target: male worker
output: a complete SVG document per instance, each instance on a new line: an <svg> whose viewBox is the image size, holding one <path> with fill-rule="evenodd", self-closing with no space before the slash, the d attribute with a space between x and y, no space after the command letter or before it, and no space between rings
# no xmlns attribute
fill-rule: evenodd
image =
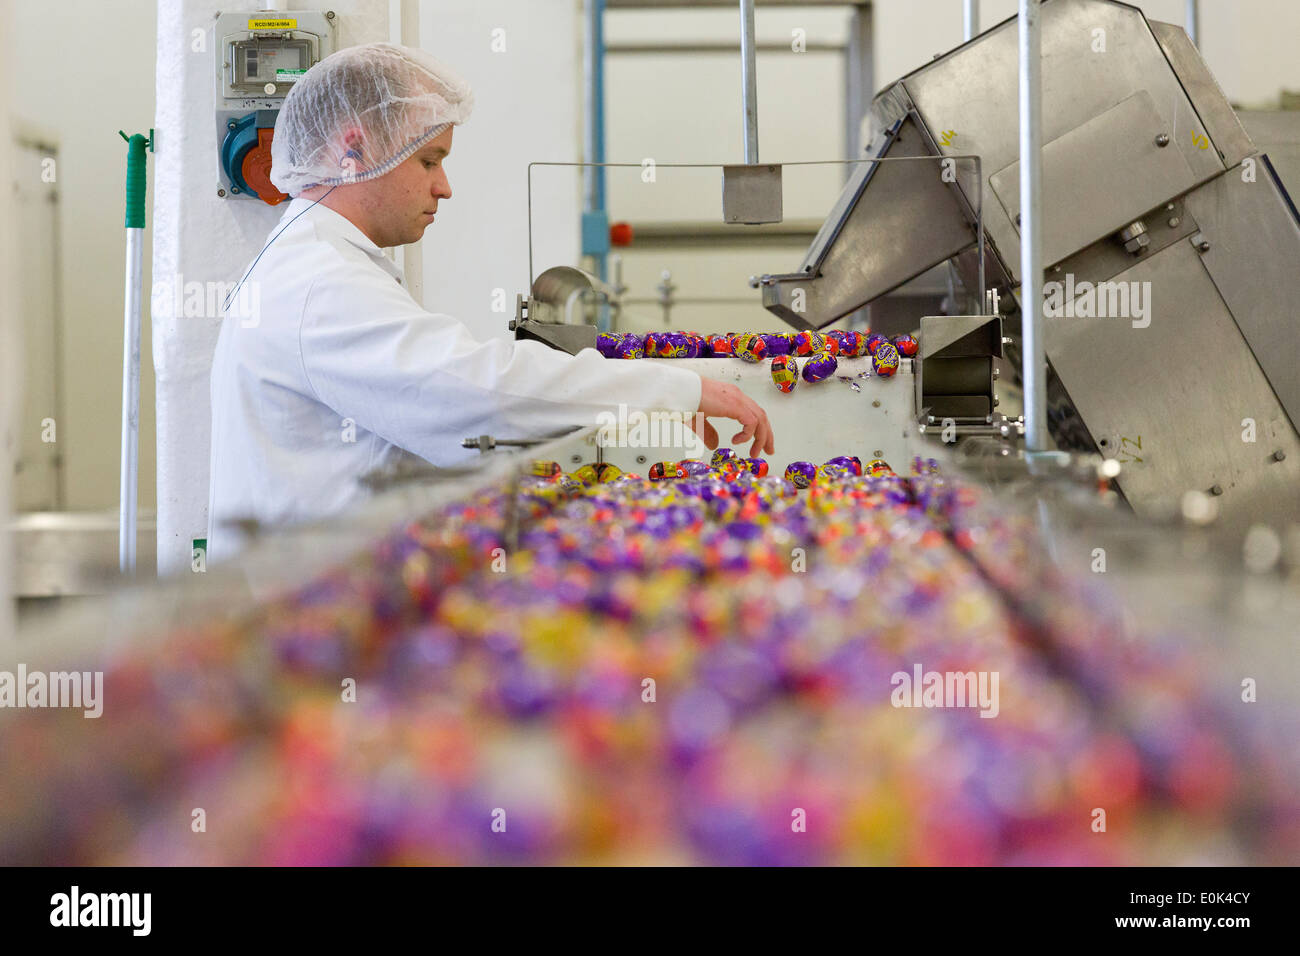
<svg viewBox="0 0 1300 956"><path fill-rule="evenodd" d="M401 273L380 250L419 240L451 190L443 163L452 148L453 127L467 120L474 100L467 84L419 49L374 43L342 50L320 62L295 83L276 121L271 182L294 198L242 282L258 282L256 320L229 310L221 330L211 375L212 419L208 559L217 562L242 546L238 522L251 519L262 526L278 526L342 512L365 492L358 478L411 454L442 466L464 460L461 438L482 433L517 438L541 437L576 425L595 425L601 412L660 409L736 419L743 427L732 443L752 442L751 455L775 450L766 413L738 389L663 362L610 361L591 349L572 357L535 342L477 341L457 319L423 310L403 287ZM704 442L716 448L718 434L704 421Z"/></svg>

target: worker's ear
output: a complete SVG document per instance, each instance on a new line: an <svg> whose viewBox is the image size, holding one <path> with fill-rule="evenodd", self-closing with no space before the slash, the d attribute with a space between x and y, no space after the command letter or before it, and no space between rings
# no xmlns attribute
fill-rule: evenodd
<svg viewBox="0 0 1300 956"><path fill-rule="evenodd" d="M358 128L352 128L345 131L343 138L344 143L347 148L347 153L353 155L360 157L361 153L361 146L363 138L362 131Z"/></svg>
<svg viewBox="0 0 1300 956"><path fill-rule="evenodd" d="M360 129L350 129L345 133L343 138L346 149L343 157L342 164L345 176L354 176L358 173L362 157L361 147L362 143L362 135Z"/></svg>

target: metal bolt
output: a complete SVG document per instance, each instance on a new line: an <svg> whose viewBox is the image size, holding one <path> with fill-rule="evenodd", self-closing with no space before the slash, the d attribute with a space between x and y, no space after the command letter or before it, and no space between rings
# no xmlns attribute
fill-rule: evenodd
<svg viewBox="0 0 1300 956"><path fill-rule="evenodd" d="M1161 133L1156 137L1155 142L1158 147L1163 148L1169 144L1171 138L1165 133Z"/></svg>
<svg viewBox="0 0 1300 956"><path fill-rule="evenodd" d="M1202 252L1207 252L1212 247L1209 241L1203 238L1198 244L1198 249Z"/></svg>
<svg viewBox="0 0 1300 956"><path fill-rule="evenodd" d="M217 191L218 198L222 198L226 196L226 190L220 187Z"/></svg>
<svg viewBox="0 0 1300 956"><path fill-rule="evenodd" d="M1207 493L1189 489L1181 498L1181 511L1184 519L1193 525L1206 526L1212 523L1216 519L1218 512L1218 506Z"/></svg>
<svg viewBox="0 0 1300 956"><path fill-rule="evenodd" d="M580 464L582 461L582 456L579 454L573 454L570 459L573 464Z"/></svg>
<svg viewBox="0 0 1300 956"><path fill-rule="evenodd" d="M638 464L645 464L647 460L646 455L639 455L635 457Z"/></svg>
<svg viewBox="0 0 1300 956"><path fill-rule="evenodd" d="M873 457L878 458L883 458L883 450L877 449L873 451Z"/></svg>
<svg viewBox="0 0 1300 956"><path fill-rule="evenodd" d="M1280 462L1285 460L1286 456L1285 452L1279 449L1273 453L1272 459L1276 462Z"/></svg>
<svg viewBox="0 0 1300 956"><path fill-rule="evenodd" d="M992 372L992 376L994 380L998 380L1000 376L999 372L1001 371L995 367Z"/></svg>
<svg viewBox="0 0 1300 956"><path fill-rule="evenodd" d="M1138 220L1131 223L1119 232L1119 237L1125 244L1125 250L1131 254L1140 255L1144 253L1150 242L1144 221Z"/></svg>
<svg viewBox="0 0 1300 956"><path fill-rule="evenodd" d="M336 15L334 11L330 10L332 11L327 11L325 15L327 19L333 20Z"/></svg>
<svg viewBox="0 0 1300 956"><path fill-rule="evenodd" d="M231 130L235 129L237 125L235 121L231 120L227 122L227 128Z"/></svg>
<svg viewBox="0 0 1300 956"><path fill-rule="evenodd" d="M1213 496L1221 496L1223 493L1223 489L1221 485L1215 484L1209 489L1209 493Z"/></svg>
<svg viewBox="0 0 1300 956"><path fill-rule="evenodd" d="M1167 203L1165 207L1166 211L1170 211L1170 212L1174 211L1175 207L1174 203Z"/></svg>
<svg viewBox="0 0 1300 956"><path fill-rule="evenodd" d="M878 408L882 405L881 404L879 400L873 400L872 403L872 407Z"/></svg>
<svg viewBox="0 0 1300 956"><path fill-rule="evenodd" d="M1015 217L1014 216L1014 221L1017 226L1021 226L1022 219L1021 214L1017 213Z"/></svg>
<svg viewBox="0 0 1300 956"><path fill-rule="evenodd" d="M1171 228L1177 228L1181 223L1181 219L1175 215L1168 220L1168 226Z"/></svg>

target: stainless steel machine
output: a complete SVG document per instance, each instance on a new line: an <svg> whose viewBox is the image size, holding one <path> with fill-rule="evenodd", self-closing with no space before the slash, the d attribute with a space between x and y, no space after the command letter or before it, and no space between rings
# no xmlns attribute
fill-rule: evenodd
<svg viewBox="0 0 1300 956"><path fill-rule="evenodd" d="M1300 215L1267 155L1258 151L1182 27L1147 20L1138 8L1111 0L1051 0L1042 5L1043 219L1050 427L1061 449L1095 450L1121 464L1118 486L1138 515L1161 515L1193 489L1215 496L1225 526L1294 521L1300 513L1300 342L1296 320L1300 291ZM823 328L945 260L954 260L969 290L979 286L977 217L982 209L989 285L1011 296L1019 294L1020 215L1017 92L1017 23L1013 17L894 83L873 100L871 157L978 155L980 164L874 162L857 168L797 270L759 278L765 308L797 328Z"/></svg>
<svg viewBox="0 0 1300 956"><path fill-rule="evenodd" d="M1239 534L1256 523L1283 526L1300 519L1300 346L1296 318L1300 294L1300 213L1267 153L1257 150L1188 36L1180 26L1148 20L1138 8L1113 0L1049 0L1042 5L1042 218L1049 427L1058 449L1098 453L1118 465L1117 488L1139 516L1158 518L1176 513L1189 491L1213 497L1220 528ZM794 328L825 328L947 260L954 264L980 316L915 316L922 344L911 387L872 394L888 407L909 452L951 420L947 434L1018 436L1024 428L997 393L1013 391L1021 296L1017 21L1013 17L888 86L872 102L870 159L855 168L800 265L793 272L753 277L766 309ZM547 272L518 307L514 331L571 351L594 344L594 329L549 314ZM798 431L801 402L774 398L762 375L737 373L737 382L763 390L754 395ZM879 426L845 408L839 418ZM837 391L843 403L855 403L861 392ZM691 363L705 375L718 363ZM1011 362L998 363L1006 344Z"/></svg>

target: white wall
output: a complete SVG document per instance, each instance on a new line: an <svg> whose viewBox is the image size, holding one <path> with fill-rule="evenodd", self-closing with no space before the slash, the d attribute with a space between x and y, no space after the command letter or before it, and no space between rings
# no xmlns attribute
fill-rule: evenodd
<svg viewBox="0 0 1300 956"><path fill-rule="evenodd" d="M14 236L10 228L12 199L8 188L0 190L0 649L12 640L14 619L12 600L12 538L8 531L13 467L18 445L15 429L16 410L21 404L20 344L16 334L17 325L12 271ZM0 69L0 134L0 174L0 183L8 183L10 175L10 142L7 134L10 122L11 81L8 73ZM12 51L11 15L7 7L0 4L0 57L7 62Z"/></svg>
<svg viewBox="0 0 1300 956"><path fill-rule="evenodd" d="M148 0L106 3L101 0L5 0L13 23L6 65L14 79L14 118L55 136L60 150L56 173L62 246L60 282L64 325L61 378L64 384L63 420L57 422L57 442L64 461L66 500L69 510L117 509L119 484L126 146L117 131L148 133L154 117L154 7ZM151 341L147 316L143 328L140 439L140 508L146 511L153 508L154 436L153 420L154 380L148 357ZM151 233L146 231L144 260L148 279ZM29 376L52 376L53 368L29 368ZM59 69L50 69L51 45L57 45ZM40 429L38 422L20 422L20 428ZM152 193L154 164L151 156L149 172Z"/></svg>
<svg viewBox="0 0 1300 956"><path fill-rule="evenodd" d="M527 166L530 161L577 162L581 157L581 39L577 0L500 0L489 5L475 0L425 0L419 5L422 47L463 75L475 91L476 107L468 123L454 131L453 152L445 164L454 196L440 204L438 222L426 232L424 242L424 307L460 318L477 338L510 337L506 324L514 315L516 294L528 292L527 220ZM578 172L571 169L543 169L534 171L534 256L538 273L551 265L577 263L580 247L581 197ZM493 303L503 301L507 311L493 312Z"/></svg>
<svg viewBox="0 0 1300 956"><path fill-rule="evenodd" d="M1235 104L1248 107L1275 106L1281 89L1300 90L1300 59L1295 48L1300 36L1300 4L1292 0L1200 0L1200 28L1199 47L1224 91ZM876 0L876 55L878 87L924 64L934 55L961 43L963 0ZM1184 25L1186 0L1126 0L1141 9L1149 19ZM980 24L983 30L1017 14L1017 0L980 0Z"/></svg>
<svg viewBox="0 0 1300 956"><path fill-rule="evenodd" d="M606 38L611 47L607 63L607 155L610 162L740 163L744 160L740 52L619 53L619 44L739 43L739 13L737 9L610 11L606 18ZM817 48L821 43L844 47L850 12L844 8L758 8L756 15L756 41L781 48L757 53L759 159L783 163L845 158L844 99L844 56ZM671 272L679 298L724 297L732 302L681 303L673 308L673 325L711 332L732 329L776 329L783 324L760 306L758 294L747 285L749 275L793 271L808 245L807 239L743 249L720 240L716 248L666 249L634 245L624 251L624 279L631 297L654 297L663 269ZM609 170L608 201L611 221L646 223L722 222L721 171L657 168L655 183L643 183L639 169ZM786 167L783 174L785 220L821 221L838 194L845 177L844 167ZM639 331L664 327L657 304L630 303L620 328ZM802 29L808 46L797 54L792 48L793 30ZM767 227L732 226L737 235Z"/></svg>

